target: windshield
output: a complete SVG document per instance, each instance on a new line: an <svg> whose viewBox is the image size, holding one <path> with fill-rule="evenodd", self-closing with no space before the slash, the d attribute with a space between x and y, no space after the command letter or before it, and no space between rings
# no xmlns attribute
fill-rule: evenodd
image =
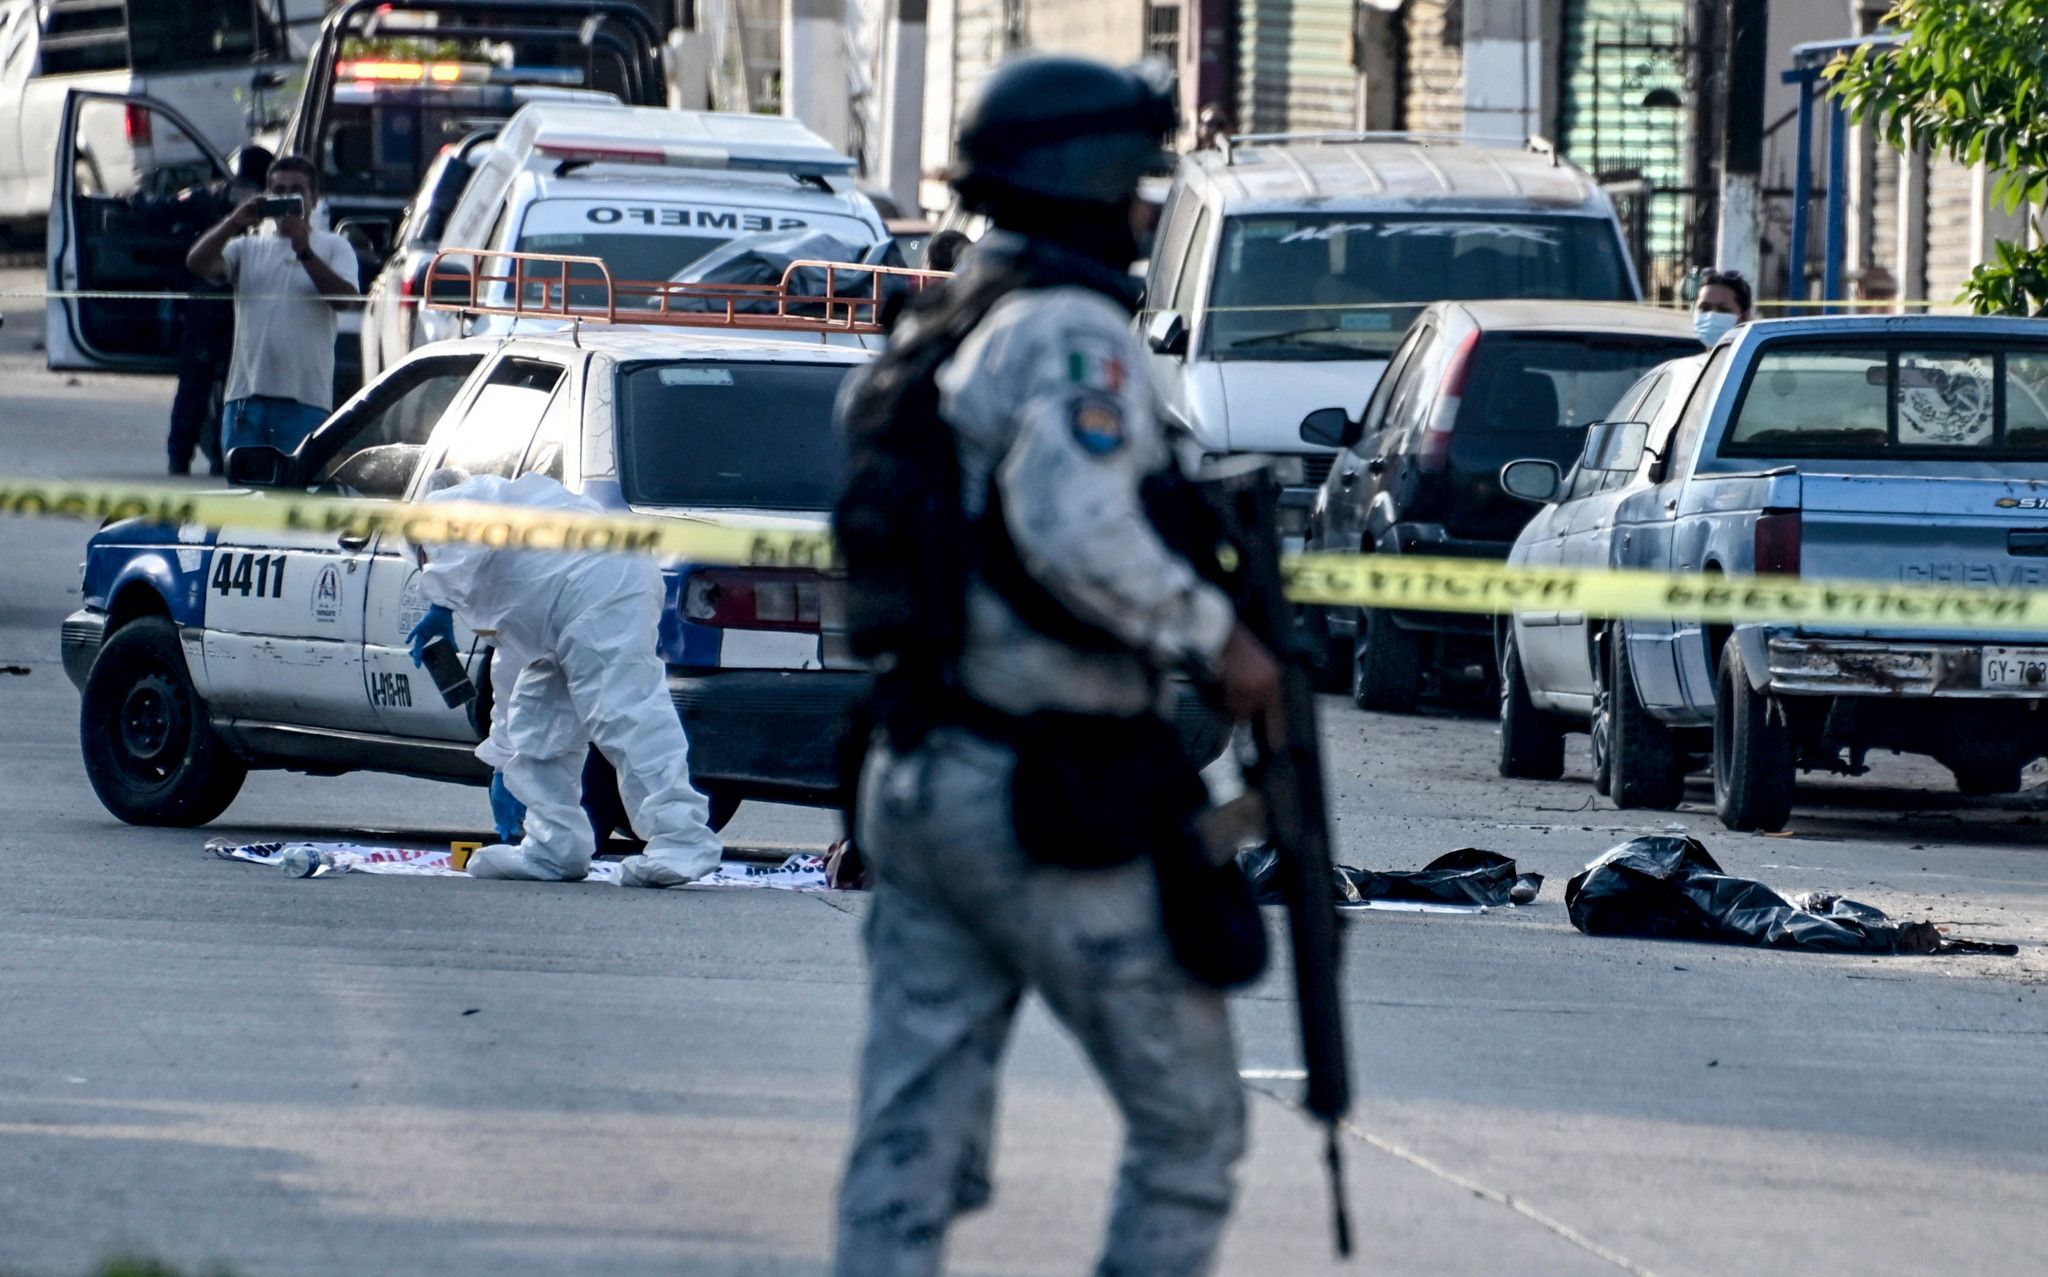
<svg viewBox="0 0 2048 1277"><path fill-rule="evenodd" d="M622 429L621 474L627 500L642 504L733 509L821 511L831 508L841 480L844 450L833 422L838 391L853 365L691 361L631 366L622 374L618 418Z"/></svg>
<svg viewBox="0 0 2048 1277"><path fill-rule="evenodd" d="M1688 338L1624 338L1601 334L1526 336L1494 334L1479 341L1455 426L1455 433L1520 433L1555 428L1572 429L1606 419L1619 400L1647 371L1671 359L1699 353L1699 343Z"/></svg>
<svg viewBox="0 0 2048 1277"><path fill-rule="evenodd" d="M1208 316L1205 349L1217 360L1293 360L1386 358L1420 310L1434 301L1521 298L1636 300L1615 230L1607 219L1590 217L1291 215L1236 216L1225 225Z"/></svg>
<svg viewBox="0 0 2048 1277"><path fill-rule="evenodd" d="M814 217L637 199L606 201L552 199L533 202L524 215L515 251L570 256L595 256L604 261L615 282L669 280L707 253L742 234L812 225L862 245L874 237L872 231L852 219L833 216ZM601 283L571 287L571 302L579 307L602 307L605 302ZM651 298L620 297L619 305L653 306ZM591 279L589 267L570 271L571 280ZM535 287L528 304L541 300ZM545 273L559 279L559 270Z"/></svg>
<svg viewBox="0 0 2048 1277"><path fill-rule="evenodd" d="M1995 454L2048 454L2048 350L1983 348L1915 349L1797 345L1766 349L1755 363L1721 452L1725 455L1772 456L1802 454L1878 459L1893 456L1979 458Z"/></svg>

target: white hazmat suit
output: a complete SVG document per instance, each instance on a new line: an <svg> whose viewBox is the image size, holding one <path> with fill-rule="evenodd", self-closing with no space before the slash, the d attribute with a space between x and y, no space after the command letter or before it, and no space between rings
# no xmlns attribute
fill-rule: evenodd
<svg viewBox="0 0 2048 1277"><path fill-rule="evenodd" d="M503 771L508 790L527 807L522 844L486 846L471 857L468 872L479 877L564 881L584 879L596 849L593 829L579 802L586 747L594 742L616 770L626 811L647 849L623 863L621 882L634 886L677 886L704 876L720 862L723 846L708 824L709 804L689 779L687 740L668 693L665 668L654 647L664 586L654 562L637 555L499 550L475 544L425 547L421 583L424 600L447 608L472 631L496 636L498 671L517 674L499 689L505 713L477 754ZM488 503L601 514L603 508L543 475L529 474L512 481L493 476L464 477L427 495L427 501Z"/></svg>

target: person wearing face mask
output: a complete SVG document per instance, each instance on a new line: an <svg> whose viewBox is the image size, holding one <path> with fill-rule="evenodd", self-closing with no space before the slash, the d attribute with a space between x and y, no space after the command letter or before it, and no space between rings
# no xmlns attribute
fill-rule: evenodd
<svg viewBox="0 0 2048 1277"><path fill-rule="evenodd" d="M1753 296L1750 282L1737 271L1708 270L1700 278L1693 311L1694 329L1702 344L1711 348L1736 325L1751 322Z"/></svg>

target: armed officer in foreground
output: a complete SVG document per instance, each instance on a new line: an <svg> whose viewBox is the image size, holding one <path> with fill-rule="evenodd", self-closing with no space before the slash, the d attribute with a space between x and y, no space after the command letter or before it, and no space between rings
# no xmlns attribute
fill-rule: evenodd
<svg viewBox="0 0 2048 1277"><path fill-rule="evenodd" d="M967 255L960 276L914 303L886 353L851 386L840 411L852 458L834 529L850 572L850 637L881 671L853 824L877 879L866 939L873 987L856 1132L838 1203L837 1274L935 1274L952 1217L989 1201L997 1069L1023 992L1036 989L1086 1053L1126 1119L1126 1147L1098 1275L1208 1273L1233 1196L1231 1169L1244 1150L1244 1116L1229 1025L1220 988L1256 971L1203 969L1211 938L1174 935L1160 896L1202 789L1164 716L1172 670L1214 681L1233 716L1269 718L1278 706L1280 669L1215 586L1154 525L1144 493L1175 463L1158 420L1142 350L1132 336L1135 188L1175 125L1171 96L1148 74L1065 57L1031 57L997 70L962 127L954 186L996 229Z"/></svg>

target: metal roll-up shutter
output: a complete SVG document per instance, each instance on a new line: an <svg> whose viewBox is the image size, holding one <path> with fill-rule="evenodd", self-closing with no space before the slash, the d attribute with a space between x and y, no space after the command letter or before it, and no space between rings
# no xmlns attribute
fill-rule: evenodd
<svg viewBox="0 0 2048 1277"><path fill-rule="evenodd" d="M1631 175L1647 185L1649 204L1640 220L1647 242L1639 247L1645 257L1683 268L1690 202L1677 191L1687 185L1688 141L1695 112L1686 74L1691 53L1686 0L1565 0L1559 144L1565 156L1598 178L1612 180Z"/></svg>
<svg viewBox="0 0 2048 1277"><path fill-rule="evenodd" d="M1248 0L1241 6L1238 36L1238 131L1243 132L1292 132L1351 129L1357 125L1357 77L1352 58L1355 0Z"/></svg>

